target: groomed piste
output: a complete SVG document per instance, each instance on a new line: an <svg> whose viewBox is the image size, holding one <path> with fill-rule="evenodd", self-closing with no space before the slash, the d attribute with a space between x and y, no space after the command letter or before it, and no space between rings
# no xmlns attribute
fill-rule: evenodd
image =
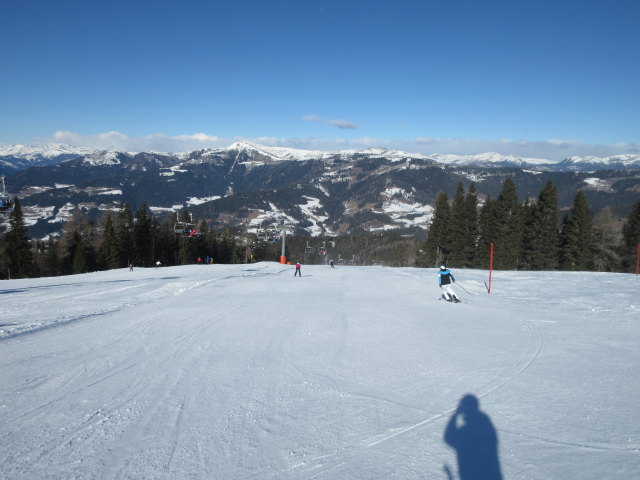
<svg viewBox="0 0 640 480"><path fill-rule="evenodd" d="M0 281L0 477L14 480L53 479L465 479L465 471L484 459L470 456L444 432L449 424L462 436L475 417L486 419L466 441L469 445L495 445L497 463L504 479L630 480L640 471L640 428L638 368L640 361L640 279L634 275L572 272L494 272L491 294L486 291L487 271L454 269L460 305L440 301L436 269L301 265L302 277L294 277L294 267L275 263L248 265L200 265L151 269L126 269L64 277Z"/></svg>

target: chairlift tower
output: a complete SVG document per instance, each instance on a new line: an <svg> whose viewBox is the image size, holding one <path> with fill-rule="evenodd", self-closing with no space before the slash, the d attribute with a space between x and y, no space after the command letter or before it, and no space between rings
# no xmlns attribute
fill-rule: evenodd
<svg viewBox="0 0 640 480"><path fill-rule="evenodd" d="M2 191L0 194L0 213L11 212L14 207L14 201L10 194L5 191L5 177L3 176L1 177L2 185Z"/></svg>
<svg viewBox="0 0 640 480"><path fill-rule="evenodd" d="M286 224L284 220L283 219L282 226L282 243L280 261L281 264L286 264L286 255L285 251L286 237L287 229L290 226Z"/></svg>

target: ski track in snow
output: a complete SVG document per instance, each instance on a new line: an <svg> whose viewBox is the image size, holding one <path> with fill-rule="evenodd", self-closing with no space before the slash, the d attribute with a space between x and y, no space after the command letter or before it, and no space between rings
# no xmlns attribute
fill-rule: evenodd
<svg viewBox="0 0 640 480"><path fill-rule="evenodd" d="M412 425L394 428L389 432L372 436L361 441L362 447L355 447L346 460L344 456L338 457L329 454L320 456L314 459L293 466L289 470L305 469L313 473L309 478L315 478L331 474L334 470L347 464L359 455L363 449L367 449L379 446L383 443L431 424L439 420L447 419L457 408L457 406L440 412ZM542 333L533 323L526 320L521 321L529 329L531 337L531 345L525 362L516 372L477 396L480 400L506 385L520 375L533 363L540 353L544 342ZM369 398L385 402L396 403L391 400L369 396ZM567 443L557 442L557 444L567 446L585 446ZM415 408L408 405L400 405L406 408Z"/></svg>
<svg viewBox="0 0 640 480"><path fill-rule="evenodd" d="M497 272L492 295L486 295L484 272L459 270L462 304L454 305L430 298L437 291L435 270L304 266L302 278L293 278L293 267L265 263L249 266L198 266L98 273L54 279L19 280L0 283L2 322L0 329L0 413L0 470L13 479L50 478L267 478L290 479L337 478L442 478L443 465L455 464L455 455L440 443L443 427L463 394L472 392L495 418L505 454L501 457L506 478L607 478L625 480L640 466L640 433L635 426L633 367L637 362L637 285L620 284L617 274L598 275L599 283L590 291L586 287L594 274ZM574 422L554 429L546 409ZM568 456L566 465L542 459L558 450ZM615 305L604 304L608 286L622 300ZM563 290L555 295L553 284L562 277ZM574 400L576 412L568 411L563 403ZM594 456L572 460L581 450ZM608 358L623 368L610 369Z"/></svg>

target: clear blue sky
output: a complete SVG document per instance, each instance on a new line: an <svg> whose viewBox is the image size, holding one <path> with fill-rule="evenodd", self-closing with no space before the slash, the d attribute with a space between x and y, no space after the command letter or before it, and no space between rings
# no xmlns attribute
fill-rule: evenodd
<svg viewBox="0 0 640 480"><path fill-rule="evenodd" d="M0 143L27 143L60 142L86 144L110 142L133 148L173 149L201 144L226 144L240 138L275 145L325 149L385 146L427 153L479 153L490 150L534 156L562 157L575 154L640 153L640 0L611 0L411 1L287 0L182 1L0 0Z"/></svg>

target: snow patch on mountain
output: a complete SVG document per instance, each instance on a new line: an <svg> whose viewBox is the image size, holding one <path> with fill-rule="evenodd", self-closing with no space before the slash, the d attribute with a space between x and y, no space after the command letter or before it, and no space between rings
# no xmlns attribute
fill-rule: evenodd
<svg viewBox="0 0 640 480"><path fill-rule="evenodd" d="M595 170L618 169L629 169L640 168L640 155L634 154L626 154L607 157L597 157L593 156L579 157L576 156L570 157L558 163L558 168L564 170L582 171Z"/></svg>
<svg viewBox="0 0 640 480"><path fill-rule="evenodd" d="M121 163L118 152L108 151L102 151L86 155L83 159L83 163L89 165L97 166L108 165L116 165Z"/></svg>
<svg viewBox="0 0 640 480"><path fill-rule="evenodd" d="M34 205L28 209L28 211L23 212L23 216L24 222L27 227L36 224L40 219L45 218L51 218L55 213L55 206L46 206Z"/></svg>
<svg viewBox="0 0 640 480"><path fill-rule="evenodd" d="M195 197L191 197L187 202L188 205L200 205L210 201L213 201L222 198L221 196L211 196L207 197L200 197L202 198Z"/></svg>
<svg viewBox="0 0 640 480"><path fill-rule="evenodd" d="M612 192L613 190L612 186L612 182L605 179L595 178L594 176L589 178L585 178L584 181L588 188L594 189L599 191L603 191Z"/></svg>
<svg viewBox="0 0 640 480"><path fill-rule="evenodd" d="M307 196L303 197L307 199L307 203L298 205L298 206L308 220L312 222L312 226L304 228L313 236L317 236L323 234L324 230L322 226L327 219L329 218L328 215L323 215L323 206L320 199Z"/></svg>
<svg viewBox="0 0 640 480"><path fill-rule="evenodd" d="M426 230L428 224L433 216L434 208L428 205L413 201L413 193L397 187L390 187L380 194L383 199L382 212L391 217L396 224L400 224L404 227L418 227ZM377 230L388 230L394 228L391 224Z"/></svg>
<svg viewBox="0 0 640 480"><path fill-rule="evenodd" d="M475 155L434 154L430 157L440 163L459 166L470 165L493 166L521 166L525 165L532 166L551 166L557 163L551 160L545 159L525 157L520 157L516 155L505 155L494 152L489 152Z"/></svg>
<svg viewBox="0 0 640 480"><path fill-rule="evenodd" d="M80 156L87 155L100 151L100 149L94 148L75 147L62 144L52 144L31 146L27 145L18 144L16 145L0 145L0 156L9 156L22 158L28 160L38 160L44 157L56 157L68 155Z"/></svg>

